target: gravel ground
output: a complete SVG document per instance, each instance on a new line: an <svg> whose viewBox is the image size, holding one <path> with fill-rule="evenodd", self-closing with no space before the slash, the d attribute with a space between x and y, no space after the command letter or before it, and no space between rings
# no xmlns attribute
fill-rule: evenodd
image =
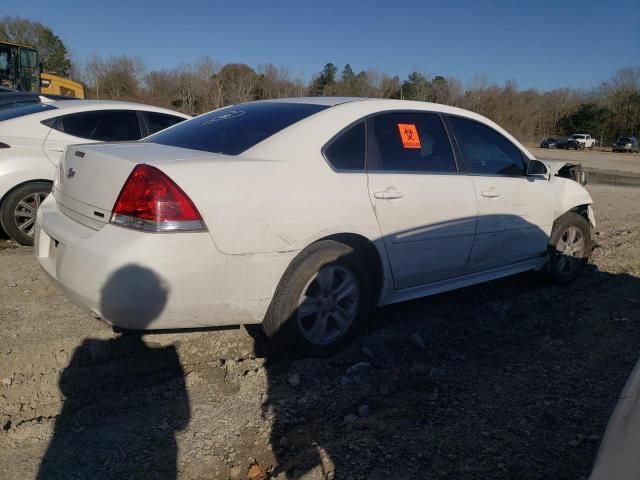
<svg viewBox="0 0 640 480"><path fill-rule="evenodd" d="M0 478L104 478L259 479L263 478L412 479L586 479L615 401L640 352L640 189L591 186L598 222L593 263L584 277L568 287L547 286L539 276L528 274L377 310L367 331L349 349L328 360L274 357L258 331L239 329L122 337L69 302L50 285L33 258L33 250L0 240L0 426Z"/></svg>
<svg viewBox="0 0 640 480"><path fill-rule="evenodd" d="M563 160L580 163L585 167L592 169L617 171L631 173L636 175L640 174L640 154L634 153L614 153L610 151L588 150L579 150L581 151L558 149L545 149L529 145L527 148L536 158L554 160Z"/></svg>

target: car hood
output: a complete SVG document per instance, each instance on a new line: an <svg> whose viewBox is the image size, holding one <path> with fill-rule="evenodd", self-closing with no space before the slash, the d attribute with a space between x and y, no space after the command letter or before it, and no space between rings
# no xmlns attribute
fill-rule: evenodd
<svg viewBox="0 0 640 480"><path fill-rule="evenodd" d="M562 167L570 163L569 162L558 160L547 160L537 159L546 165L548 172L549 176L555 176Z"/></svg>
<svg viewBox="0 0 640 480"><path fill-rule="evenodd" d="M588 174L579 163L570 162L558 160L546 160L538 159L538 161L544 163L547 168L547 173L550 179L555 176L571 179L583 185L587 185Z"/></svg>

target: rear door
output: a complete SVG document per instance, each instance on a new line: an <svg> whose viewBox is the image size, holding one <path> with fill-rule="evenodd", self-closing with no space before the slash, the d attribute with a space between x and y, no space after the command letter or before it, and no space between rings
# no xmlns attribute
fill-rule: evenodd
<svg viewBox="0 0 640 480"><path fill-rule="evenodd" d="M146 129L143 136L148 136L170 127L187 119L177 116L157 112L141 111L140 113L143 117Z"/></svg>
<svg viewBox="0 0 640 480"><path fill-rule="evenodd" d="M473 185L469 176L459 173L447 133L439 114L415 112L384 113L367 120L367 168L369 193L383 236L393 275L395 288L402 289L456 276L464 273L474 238L476 218L476 202Z"/></svg>
<svg viewBox="0 0 640 480"><path fill-rule="evenodd" d="M44 143L43 147L46 155L53 163L57 164L64 149L67 145L81 143L137 140L142 138L142 131L137 112L133 110L99 110L70 114L47 120L46 124L52 128Z"/></svg>
<svg viewBox="0 0 640 480"><path fill-rule="evenodd" d="M527 176L527 163L523 154L514 144L501 134L488 126L470 119L452 116L448 117L475 188L478 208L477 231L469 264L469 272L481 271L508 265L543 255L546 251L554 214L554 196L549 182L543 177Z"/></svg>

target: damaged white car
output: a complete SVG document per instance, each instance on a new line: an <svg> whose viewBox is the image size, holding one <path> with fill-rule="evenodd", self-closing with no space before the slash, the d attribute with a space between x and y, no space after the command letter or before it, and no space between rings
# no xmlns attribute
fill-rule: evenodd
<svg viewBox="0 0 640 480"><path fill-rule="evenodd" d="M438 293L526 271L546 269L555 282L569 282L579 275L591 253L592 198L567 169L550 169L495 123L472 112L437 104L394 100L347 98L297 98L239 104L205 114L138 142L68 147L52 190L38 212L34 252L45 271L78 303L116 327L124 329L174 329L236 324L259 324L277 345L315 355L330 354L353 338L373 307Z"/></svg>

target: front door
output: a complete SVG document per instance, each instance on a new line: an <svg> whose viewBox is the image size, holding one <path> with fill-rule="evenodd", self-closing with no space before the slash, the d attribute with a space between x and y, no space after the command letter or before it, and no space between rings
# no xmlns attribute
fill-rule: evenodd
<svg viewBox="0 0 640 480"><path fill-rule="evenodd" d="M527 164L522 152L504 136L487 126L469 119L451 116L450 121L474 185L478 205L477 232L469 264L469 272L482 271L509 265L545 255L553 222L554 198L550 183L544 178L526 175Z"/></svg>

